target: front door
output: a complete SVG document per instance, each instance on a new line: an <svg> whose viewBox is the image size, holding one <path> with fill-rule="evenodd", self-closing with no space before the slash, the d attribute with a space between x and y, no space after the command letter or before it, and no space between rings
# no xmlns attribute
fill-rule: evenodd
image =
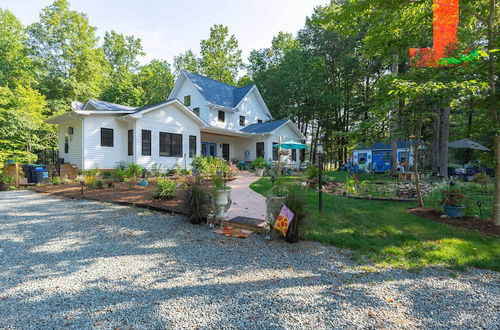
<svg viewBox="0 0 500 330"><path fill-rule="evenodd" d="M229 144L223 143L222 146L222 158L227 161L229 161L230 157L229 150Z"/></svg>
<svg viewBox="0 0 500 330"><path fill-rule="evenodd" d="M264 142L257 142L256 145L256 156L264 158Z"/></svg>
<svg viewBox="0 0 500 330"><path fill-rule="evenodd" d="M202 156L211 156L215 158L217 156L216 143L204 142L202 142L202 146L201 150Z"/></svg>

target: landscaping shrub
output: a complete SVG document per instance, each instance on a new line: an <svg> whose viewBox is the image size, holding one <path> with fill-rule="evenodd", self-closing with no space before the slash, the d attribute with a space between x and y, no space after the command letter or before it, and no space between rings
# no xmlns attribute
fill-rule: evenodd
<svg viewBox="0 0 500 330"><path fill-rule="evenodd" d="M95 169L86 170L85 172L86 176L91 176L95 178L99 177L100 173L99 169L97 168L93 168Z"/></svg>
<svg viewBox="0 0 500 330"><path fill-rule="evenodd" d="M287 185L287 190L284 203L294 214L294 216L291 222L289 227L285 238L287 242L291 243L295 243L299 241L300 233L300 229L302 228L304 220L307 218L306 205L303 188L300 186L295 184Z"/></svg>
<svg viewBox="0 0 500 330"><path fill-rule="evenodd" d="M126 178L126 174L124 169L118 168L114 170L113 173L112 177L113 177L115 181L122 182L124 182Z"/></svg>
<svg viewBox="0 0 500 330"><path fill-rule="evenodd" d="M305 173L305 175L309 178L317 178L319 175L319 168L314 165L312 165L308 167Z"/></svg>
<svg viewBox="0 0 500 330"><path fill-rule="evenodd" d="M229 166L226 161L220 158L215 158L210 156L206 157L202 156L198 156L193 159L192 166L194 171L203 176L211 177L217 174L217 172L222 173L226 173L229 175L231 174L231 170Z"/></svg>
<svg viewBox="0 0 500 330"><path fill-rule="evenodd" d="M175 197L175 191L176 185L174 181L170 179L166 178L158 178L156 182L157 189L156 190L154 197L158 199L161 198L167 199L171 199Z"/></svg>
<svg viewBox="0 0 500 330"><path fill-rule="evenodd" d="M102 180L98 179L97 181L96 179L95 185L97 189L102 189L104 188L104 184Z"/></svg>
<svg viewBox="0 0 500 330"><path fill-rule="evenodd" d="M53 185L57 185L61 184L61 178L57 176L53 176L55 177L52 177L51 181Z"/></svg>
<svg viewBox="0 0 500 330"><path fill-rule="evenodd" d="M192 224L199 224L205 221L210 211L210 198L203 189L202 184L203 180L202 176L196 176L195 180L187 187L184 202L184 209L188 215L189 219Z"/></svg>
<svg viewBox="0 0 500 330"><path fill-rule="evenodd" d="M97 181L95 177L93 176L86 176L84 180L84 183L87 188L92 189L96 188L96 181Z"/></svg>
<svg viewBox="0 0 500 330"><path fill-rule="evenodd" d="M106 172L105 170L102 174L104 178L109 178L113 176L113 172L108 170Z"/></svg>
<svg viewBox="0 0 500 330"><path fill-rule="evenodd" d="M161 176L163 172L162 169L162 164L154 163L151 168L151 173L153 177L157 177Z"/></svg>
<svg viewBox="0 0 500 330"><path fill-rule="evenodd" d="M139 165L134 163L129 163L131 164L128 164L125 170L125 174L126 178L133 180L135 183L141 177L144 172L144 168L143 167Z"/></svg>
<svg viewBox="0 0 500 330"><path fill-rule="evenodd" d="M253 167L256 169L263 169L267 168L267 163L263 157L257 157L252 163Z"/></svg>

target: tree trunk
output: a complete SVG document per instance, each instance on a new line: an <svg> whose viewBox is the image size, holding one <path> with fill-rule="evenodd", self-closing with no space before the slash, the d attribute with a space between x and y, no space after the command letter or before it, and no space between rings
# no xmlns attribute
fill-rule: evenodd
<svg viewBox="0 0 500 330"><path fill-rule="evenodd" d="M396 173L398 164L397 159L397 147L398 135L397 133L399 128L398 121L399 118L398 113L398 102L395 102L392 110L391 119L391 160L391 170L393 174ZM398 74L398 69L399 59L397 54L392 54L393 61L391 69L391 74L396 78Z"/></svg>
<svg viewBox="0 0 500 330"><path fill-rule="evenodd" d="M440 171L444 176L444 178L448 178L448 146L449 140L450 118L450 107L448 104L442 111L441 125L440 154L440 159L439 163Z"/></svg>
<svg viewBox="0 0 500 330"><path fill-rule="evenodd" d="M441 128L441 112L438 104L436 107L436 114L433 123L433 129L432 152L432 174L436 174L440 172L439 168L440 156L441 136L440 132Z"/></svg>
<svg viewBox="0 0 500 330"><path fill-rule="evenodd" d="M419 207L424 208L424 203L420 187L419 168L419 152L420 142L422 135L422 125L423 127L422 119L420 119L418 125L416 137L415 147L414 158L414 172L416 191Z"/></svg>

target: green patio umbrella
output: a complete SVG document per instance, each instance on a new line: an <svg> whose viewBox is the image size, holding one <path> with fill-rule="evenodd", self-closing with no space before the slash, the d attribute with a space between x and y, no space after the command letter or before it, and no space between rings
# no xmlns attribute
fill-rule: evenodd
<svg viewBox="0 0 500 330"><path fill-rule="evenodd" d="M291 140L281 144L281 148L284 149L306 149L307 147L307 145ZM275 143L274 147L278 149L279 145Z"/></svg>

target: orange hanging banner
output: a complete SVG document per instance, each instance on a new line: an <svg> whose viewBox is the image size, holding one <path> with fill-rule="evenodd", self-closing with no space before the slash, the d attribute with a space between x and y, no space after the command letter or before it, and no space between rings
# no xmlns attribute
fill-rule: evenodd
<svg viewBox="0 0 500 330"><path fill-rule="evenodd" d="M458 41L457 36L457 31L459 20L459 0L434 0L433 9L433 48L410 48L411 65L419 67L437 66L440 59L446 56L445 55L450 54Z"/></svg>

